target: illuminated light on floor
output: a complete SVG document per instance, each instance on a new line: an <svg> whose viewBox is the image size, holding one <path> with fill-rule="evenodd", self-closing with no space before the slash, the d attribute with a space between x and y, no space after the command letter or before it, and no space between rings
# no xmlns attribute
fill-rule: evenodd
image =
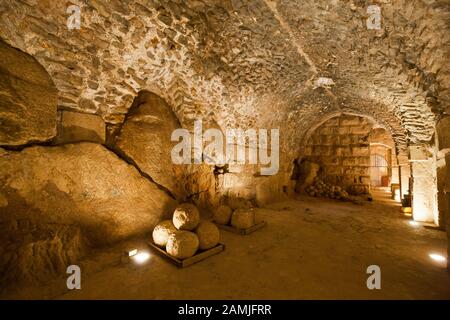
<svg viewBox="0 0 450 320"><path fill-rule="evenodd" d="M409 224L412 226L417 227L421 225L417 222L415 221L409 221Z"/></svg>
<svg viewBox="0 0 450 320"><path fill-rule="evenodd" d="M446 258L443 256L439 254L433 253L428 255L430 256L429 257L435 261L440 262L446 262Z"/></svg>
<svg viewBox="0 0 450 320"><path fill-rule="evenodd" d="M132 258L136 263L141 264L142 264L149 260L150 256L151 255L147 252L140 252L133 256L132 257Z"/></svg>

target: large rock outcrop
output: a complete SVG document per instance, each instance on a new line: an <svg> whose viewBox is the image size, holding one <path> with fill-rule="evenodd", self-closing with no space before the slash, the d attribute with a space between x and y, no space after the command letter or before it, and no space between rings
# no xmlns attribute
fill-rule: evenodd
<svg viewBox="0 0 450 320"><path fill-rule="evenodd" d="M174 130L180 127L177 119L165 101L155 94L148 92L142 92L135 100L117 137L116 136L114 147L126 157L130 159L146 174L156 183L167 190L178 198L182 198L183 194L177 180L183 169L180 165L174 165L171 158L171 149L177 143L171 141L171 135Z"/></svg>
<svg viewBox="0 0 450 320"><path fill-rule="evenodd" d="M118 240L136 234L149 231L160 221L170 215L175 206L175 200L153 183L140 175L138 171L101 145L90 143L81 143L54 147L30 147L18 152L0 150L0 191L7 200L8 205L0 208L0 222L15 219L28 219L32 210L33 218L41 217L42 223L53 223L79 226L91 243L100 244Z"/></svg>
<svg viewBox="0 0 450 320"><path fill-rule="evenodd" d="M56 135L57 91L50 77L46 71L33 57L14 48L0 40L0 145L8 146L22 145L31 142L47 141Z"/></svg>

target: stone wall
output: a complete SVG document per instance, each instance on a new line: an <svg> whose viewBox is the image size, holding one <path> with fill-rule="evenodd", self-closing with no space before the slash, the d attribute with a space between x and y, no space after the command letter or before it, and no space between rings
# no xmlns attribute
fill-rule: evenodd
<svg viewBox="0 0 450 320"><path fill-rule="evenodd" d="M95 142L104 144L106 140L106 128L105 123L101 116L93 114L83 113L62 110L58 112L58 122L57 135L54 141L55 144L69 143L85 141Z"/></svg>
<svg viewBox="0 0 450 320"><path fill-rule="evenodd" d="M400 187L400 191L401 197L402 199L410 193L410 187L411 169L408 157L408 156L403 154L398 156L399 173Z"/></svg>
<svg viewBox="0 0 450 320"><path fill-rule="evenodd" d="M438 193L439 221L441 222L440 226L447 229L448 243L448 257L450 257L450 129L450 117L448 116L440 119L436 127L437 160L437 173ZM448 269L450 272L450 259L447 259Z"/></svg>
<svg viewBox="0 0 450 320"><path fill-rule="evenodd" d="M50 76L46 71L33 57L10 46L0 39L0 146L17 146L50 140L55 136L56 132L57 98L57 91Z"/></svg>
<svg viewBox="0 0 450 320"><path fill-rule="evenodd" d="M0 292L8 284L18 285L24 281L44 280L55 273L63 274L68 264L75 263L91 248L107 244L140 234L149 233L158 222L171 216L176 205L176 201L154 183L141 175L139 171L100 144L83 142L58 146L35 146L27 147L20 151L10 151L0 148L0 243Z"/></svg>
<svg viewBox="0 0 450 320"><path fill-rule="evenodd" d="M439 219L437 199L437 185L436 156L431 148L421 145L414 145L409 147L409 159L411 166L412 183L411 187L412 195L412 212L414 220L418 221L429 222L439 225Z"/></svg>
<svg viewBox="0 0 450 320"><path fill-rule="evenodd" d="M294 181L290 180L292 168L285 166L281 166L277 174L264 176L260 174L260 166L248 164L236 164L227 166L226 172L216 175L217 183L217 188L218 192L222 198L227 199L240 198L248 200L259 206L263 206L271 202L279 201L285 199L293 191L294 185Z"/></svg>
<svg viewBox="0 0 450 320"><path fill-rule="evenodd" d="M0 38L35 57L49 73L58 90L58 106L63 109L100 115L107 123L121 124L133 99L140 90L147 89L156 92L171 105L182 123L198 117L213 119L223 128L238 125L248 127L272 122L287 126L292 149L308 124L319 116L345 107L371 116L392 127L396 141L404 145L406 141L427 142L433 135L434 111L439 114L449 101L449 83L446 39L447 31L445 19L448 9L442 1L382 1L383 23L381 31L368 30L365 23L368 1L340 1L316 0L294 1L204 1L84 0L76 1L81 13L81 29L68 30L67 26L69 2L3 0L0 4ZM331 88L316 88L313 83L320 77L331 77L336 85Z"/></svg>
<svg viewBox="0 0 450 320"><path fill-rule="evenodd" d="M320 174L324 180L334 185L339 185L356 194L368 193L370 181L369 171L370 161L370 148L368 137L372 126L367 119L361 117L348 115L343 115L328 120L316 129L309 138L305 150L306 159L317 163L321 166L321 170Z"/></svg>

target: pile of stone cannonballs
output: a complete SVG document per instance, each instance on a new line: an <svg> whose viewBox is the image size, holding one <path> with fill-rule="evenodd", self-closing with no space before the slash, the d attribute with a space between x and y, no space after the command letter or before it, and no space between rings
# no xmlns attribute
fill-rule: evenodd
<svg viewBox="0 0 450 320"><path fill-rule="evenodd" d="M240 229L244 229L252 227L255 223L255 212L253 208L243 208L232 210L229 206L223 205L215 209L213 216L214 221L219 224L224 225L230 225L236 228Z"/></svg>
<svg viewBox="0 0 450 320"><path fill-rule="evenodd" d="M306 193L311 196L316 197L324 197L332 199L347 200L349 199L349 195L347 191L343 190L340 186L335 186L325 183L319 179L315 179L313 184L305 188Z"/></svg>
<svg viewBox="0 0 450 320"><path fill-rule="evenodd" d="M206 250L215 247L218 243L220 238L220 234L216 225L212 222L200 219L200 213L195 205L188 203L183 203L175 209L172 220L165 220L161 222L154 228L152 236L155 244L160 247L164 248L169 255L179 259L184 259L194 256L198 250Z"/></svg>

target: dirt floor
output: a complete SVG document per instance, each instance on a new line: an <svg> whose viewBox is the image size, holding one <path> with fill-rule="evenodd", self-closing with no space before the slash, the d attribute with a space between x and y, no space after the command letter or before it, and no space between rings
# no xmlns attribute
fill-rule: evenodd
<svg viewBox="0 0 450 320"><path fill-rule="evenodd" d="M304 197L275 204L257 211L258 218L268 221L266 227L246 237L222 231L221 236L226 248L224 252L184 269L179 269L160 257L153 254L147 264L120 263L120 255L125 243L92 254L90 258L80 264L82 272L81 290L69 291L66 287L66 274L38 288L11 293L13 298L84 299L450 299L450 274L445 270L446 263L430 260L429 253L438 253L446 256L447 241L445 232L409 224L410 219L400 213L399 205L384 194L378 193L374 201L360 205L329 200ZM381 269L381 290L368 290L366 285L367 275L366 270L369 265L378 265ZM145 239L138 239L127 244L145 247Z"/></svg>

